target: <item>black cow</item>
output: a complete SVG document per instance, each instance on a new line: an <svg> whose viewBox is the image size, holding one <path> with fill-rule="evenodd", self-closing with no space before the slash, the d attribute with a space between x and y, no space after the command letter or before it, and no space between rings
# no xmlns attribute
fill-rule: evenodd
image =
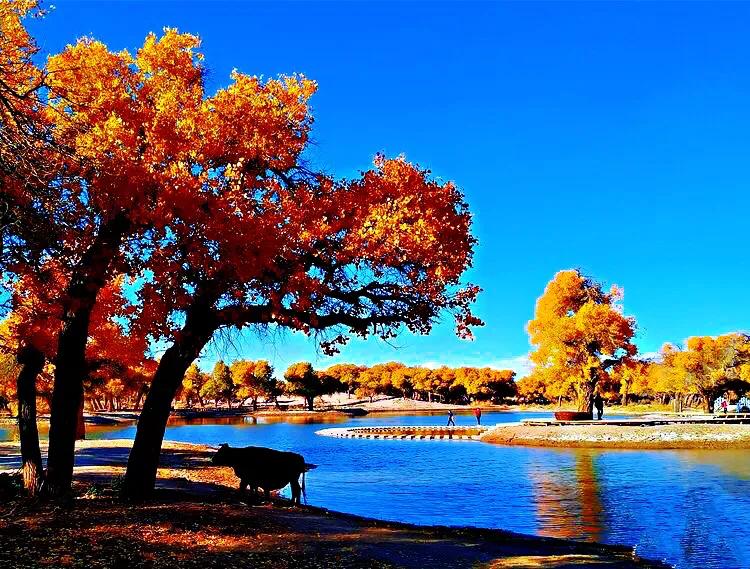
<svg viewBox="0 0 750 569"><path fill-rule="evenodd" d="M235 473L240 479L239 489L242 494L249 484L255 499L259 487L264 490L266 499L270 499L270 491L284 488L287 484L291 484L292 498L292 503L299 506L301 495L305 487L305 472L314 466L306 465L302 455L291 452L285 452L263 447L255 447L233 448L224 442L212 458L212 464L232 467ZM300 487L299 478L302 474L302 484Z"/></svg>

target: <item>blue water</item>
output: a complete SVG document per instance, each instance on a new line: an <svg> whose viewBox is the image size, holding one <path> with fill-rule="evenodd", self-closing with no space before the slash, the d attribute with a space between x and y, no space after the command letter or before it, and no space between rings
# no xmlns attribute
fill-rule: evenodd
<svg viewBox="0 0 750 569"><path fill-rule="evenodd" d="M318 436L315 432L328 426L411 425L445 424L445 416L379 416L352 419L332 424L245 419L217 424L213 421L168 426L166 439L215 445L226 442L234 446L257 445L297 451L319 467L307 474L308 502L335 510L378 518L422 524L467 525L505 529L523 533L633 545L642 556L667 561L681 568L750 568L750 453L736 450L634 451L587 449L565 450L499 446L470 441L421 441L342 439ZM135 426L90 430L91 437L126 438L134 436ZM513 421L537 415L528 413L484 413L483 424ZM471 415L458 415L457 424L474 424Z"/></svg>

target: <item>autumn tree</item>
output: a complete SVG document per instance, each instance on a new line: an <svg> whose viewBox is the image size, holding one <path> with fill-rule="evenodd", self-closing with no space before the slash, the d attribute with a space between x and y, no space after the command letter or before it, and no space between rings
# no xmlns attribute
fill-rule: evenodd
<svg viewBox="0 0 750 569"><path fill-rule="evenodd" d="M372 403L376 395L382 392L383 387L385 383L381 375L377 370L373 371L372 367L362 371L359 375L355 392L356 396L360 398L365 397ZM389 382L390 377L385 380Z"/></svg>
<svg viewBox="0 0 750 569"><path fill-rule="evenodd" d="M415 371L413 367L401 366L397 366L391 370L390 379L392 388L401 393L402 397L405 399L413 396L414 392L413 377Z"/></svg>
<svg viewBox="0 0 750 569"><path fill-rule="evenodd" d="M92 313L101 290L116 271L135 271L135 266L145 260L154 238L176 214L189 216L195 210L185 206L200 190L200 184L190 184L193 116L202 107L202 68L198 63L196 38L168 30L160 41L152 35L135 57L126 52L112 53L101 43L85 38L49 59L45 70L47 98L43 107L55 145L65 149L63 156L65 177L51 187L46 227L56 230L55 258L64 266L65 283L56 301L61 319L56 351L46 486L52 496L66 495L70 490L74 457L74 444L86 373L86 352Z"/></svg>
<svg viewBox="0 0 750 569"><path fill-rule="evenodd" d="M498 370L490 368L460 368L455 371L456 382L462 386L468 398L479 401L491 401L499 402L504 399L516 395L515 372L511 370Z"/></svg>
<svg viewBox="0 0 750 569"><path fill-rule="evenodd" d="M366 369L364 366L360 366L353 364L337 364L326 369L325 372L328 376L335 378L342 386L342 390L346 392L349 398L353 392L354 393L358 386L361 373Z"/></svg>
<svg viewBox="0 0 750 569"><path fill-rule="evenodd" d="M218 361L215 365L211 374L201 388L200 393L201 397L214 400L217 407L221 399L226 400L229 408L231 404L234 395L235 387L231 371L224 361Z"/></svg>
<svg viewBox="0 0 750 569"><path fill-rule="evenodd" d="M552 384L539 373L531 373L517 380L516 384L519 401L523 403L546 404L556 399L556 397L550 395L547 388Z"/></svg>
<svg viewBox="0 0 750 569"><path fill-rule="evenodd" d="M163 436L171 401L187 366L195 359L217 329L234 326L278 326L308 333L334 331L320 340L325 351L332 352L352 334L365 337L373 333L388 340L404 328L425 334L444 310L455 316L458 334L465 337L477 322L468 309L479 289L459 286L458 278L469 263L473 240L468 232L470 217L454 186L431 181L426 173L403 160L378 159L375 171L365 172L358 181L335 183L323 177L281 183L274 174L262 183L277 199L262 202L268 211L254 207L239 219L237 206L212 209L211 224L220 224L212 232L211 249L195 240L210 229L201 225L173 232L191 243L191 247L178 247L176 251L190 251L191 266L201 270L183 271L179 255L164 257L167 279L157 279L144 290L143 305L152 310L179 311L185 319L163 318L184 323L180 331L164 331L174 342L162 358L141 416L126 480L136 480L133 494L140 495L152 489L158 461L158 446ZM178 276L186 281L174 287L182 292L177 296L159 288ZM394 215L403 220L393 228L391 224ZM254 237L243 236L244 226ZM221 223L219 212L228 217ZM221 228L233 226L232 233ZM201 254L208 256L198 264Z"/></svg>
<svg viewBox="0 0 750 569"><path fill-rule="evenodd" d="M714 399L726 391L731 390L741 392L750 389L749 378L743 375L743 371L750 362L750 336L738 332L715 337L703 336L688 338L684 349L668 344L662 349L661 376L673 384L671 388L677 391L693 393L699 396L707 412L711 412Z"/></svg>
<svg viewBox="0 0 750 569"><path fill-rule="evenodd" d="M200 393L203 386L206 382L208 378L200 369L196 364L191 364L184 376L181 388L186 407L191 407L196 399L203 407L203 399Z"/></svg>
<svg viewBox="0 0 750 569"><path fill-rule="evenodd" d="M415 392L426 396L428 401L432 403L433 387L433 379L434 375L431 369L421 367L416 369L415 369L411 375L412 386Z"/></svg>
<svg viewBox="0 0 750 569"><path fill-rule="evenodd" d="M642 394L648 390L648 379L651 366L651 361L630 358L625 360L620 364L613 367L610 373L613 381L618 386L618 391L621 397L621 404L624 406L628 404L629 398L632 394Z"/></svg>
<svg viewBox="0 0 750 569"><path fill-rule="evenodd" d="M60 330L61 318L56 301L58 293L64 282L57 264L49 262L37 272L15 279L10 295L10 303L13 309L0 328L0 349L7 354L16 354L16 388L18 404L18 418L25 487L28 494L36 494L42 482L41 457L36 422L36 402L39 382L48 383L43 373L46 364L54 370L53 363L56 359L57 336ZM119 277L110 281L100 294L100 301L92 314L93 334L87 341L84 383L89 391L106 384L120 393L124 390L123 382L133 370L144 365L144 354L147 344L145 338L136 338L126 332L123 326L133 308L122 294L123 279ZM78 431L81 435L83 409L81 404L77 414Z"/></svg>
<svg viewBox="0 0 750 569"><path fill-rule="evenodd" d="M17 225L23 221L28 222L29 203L18 200L20 193L44 188L48 181L49 171L55 167L50 163L48 126L42 115L40 91L44 84L44 72L34 63L34 57L40 50L23 23L27 18L41 16L43 12L36 0L1 0L0 5L0 180L0 201L2 208L0 219L0 230L4 231L13 224L12 232L27 229Z"/></svg>
<svg viewBox="0 0 750 569"><path fill-rule="evenodd" d="M442 402L465 398L466 394L465 388L461 383L456 381L456 374L455 370L446 366L442 366L433 369L431 374L432 380L432 388L434 393L438 394Z"/></svg>
<svg viewBox="0 0 750 569"><path fill-rule="evenodd" d="M646 378L647 390L651 392L663 403L667 403L670 398L678 398L690 392L684 375L677 364L677 360L681 351L679 347L669 343L665 343L660 350L659 354L648 368Z"/></svg>
<svg viewBox="0 0 750 569"><path fill-rule="evenodd" d="M594 394L598 382L609 369L636 353L636 348L632 341L635 331L635 319L623 315L619 303L623 292L614 285L608 292L603 290L602 285L584 276L577 270L565 270L557 273L537 302L534 319L527 324L531 343L535 348L530 355L531 360L546 380L564 387L571 386L575 391L579 411L592 414Z"/></svg>
<svg viewBox="0 0 750 569"><path fill-rule="evenodd" d="M255 361L243 360L237 360L230 365L233 381L237 389L236 394L241 403L249 399L252 401L252 410L256 412L258 405L258 399L264 396L267 400L275 396L276 390L276 381L273 375L274 370L268 361L264 360Z"/></svg>
<svg viewBox="0 0 750 569"><path fill-rule="evenodd" d="M334 379L324 373L316 372L309 362L299 362L289 366L284 375L284 378L287 383L287 392L291 394L302 396L305 400L308 411L314 411L314 398L332 393L336 387Z"/></svg>
<svg viewBox="0 0 750 569"><path fill-rule="evenodd" d="M24 25L24 18L41 14L36 0L1 0L0 6L0 267L6 284L14 282L10 276L20 268L33 272L44 263L44 253L57 234L57 224L46 214L59 197L62 184L54 183L56 158L50 151L48 124L43 116L39 90L43 83L43 73L32 59L39 49ZM20 402L18 413L25 487L29 493L35 493L41 483L41 462L36 425L36 398L35 381L44 364L44 358L31 340L14 343L12 347L16 361L17 385L13 387ZM7 295L12 295L12 290L6 290ZM64 217L60 216L58 220L62 224Z"/></svg>

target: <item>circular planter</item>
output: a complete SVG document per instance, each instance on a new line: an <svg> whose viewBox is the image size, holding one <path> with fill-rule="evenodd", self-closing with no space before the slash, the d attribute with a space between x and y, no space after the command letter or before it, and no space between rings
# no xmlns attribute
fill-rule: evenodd
<svg viewBox="0 0 750 569"><path fill-rule="evenodd" d="M559 421L578 421L593 420L593 414L588 412L568 411L559 411L554 413L555 419Z"/></svg>

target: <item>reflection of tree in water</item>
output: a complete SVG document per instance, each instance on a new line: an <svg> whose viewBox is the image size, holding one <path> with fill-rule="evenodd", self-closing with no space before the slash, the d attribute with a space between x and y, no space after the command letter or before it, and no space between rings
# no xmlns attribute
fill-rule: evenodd
<svg viewBox="0 0 750 569"><path fill-rule="evenodd" d="M595 541L601 540L603 513L592 452L581 452L565 453L560 459L572 457L574 461L574 468L564 468L550 469L549 462L535 467L530 476L535 488L534 494L540 535L562 538L585 539ZM561 466L559 461L553 461L554 465Z"/></svg>
<svg viewBox="0 0 750 569"><path fill-rule="evenodd" d="M341 423L351 419L346 415L316 415L312 416L303 414L299 415L290 413L289 415L245 415L220 417L170 417L168 426L210 425L208 426L221 425L230 425L238 427L282 423L297 424L318 424Z"/></svg>

